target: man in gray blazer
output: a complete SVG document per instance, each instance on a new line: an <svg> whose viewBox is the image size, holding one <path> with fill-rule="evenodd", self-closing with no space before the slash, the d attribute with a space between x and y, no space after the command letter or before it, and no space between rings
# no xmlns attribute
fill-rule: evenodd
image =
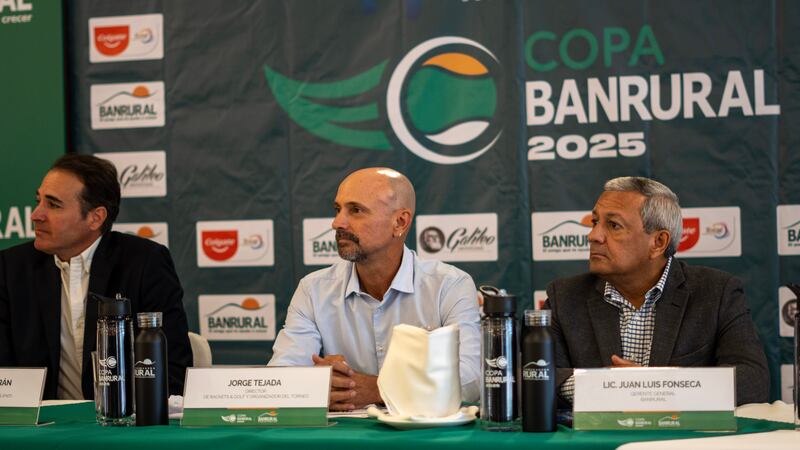
<svg viewBox="0 0 800 450"><path fill-rule="evenodd" d="M545 308L552 309L552 330L556 344L557 383L561 400L571 403L574 391L573 368L653 366L732 366L736 368L736 404L767 402L769 394L769 376L765 355L749 313L741 282L730 274L706 267L692 267L674 257L682 232L682 218L677 196L663 184L642 177L622 177L608 181L592 212L592 229L589 234L590 250L589 273L553 281L548 287Z"/></svg>

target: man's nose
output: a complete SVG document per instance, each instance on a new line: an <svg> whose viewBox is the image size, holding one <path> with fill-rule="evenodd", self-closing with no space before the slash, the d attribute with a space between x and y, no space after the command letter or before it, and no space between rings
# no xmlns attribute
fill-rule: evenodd
<svg viewBox="0 0 800 450"><path fill-rule="evenodd" d="M44 216L43 207L41 203L37 204L36 208L32 211L31 216L31 220L34 221L40 221L44 220L45 214Z"/></svg>
<svg viewBox="0 0 800 450"><path fill-rule="evenodd" d="M332 223L332 228L335 229L343 229L346 227L347 223L346 218L345 220L344 215L341 211L336 214L336 215Z"/></svg>
<svg viewBox="0 0 800 450"><path fill-rule="evenodd" d="M604 235L599 225L594 225L588 234L588 241L595 243L602 243L604 240Z"/></svg>

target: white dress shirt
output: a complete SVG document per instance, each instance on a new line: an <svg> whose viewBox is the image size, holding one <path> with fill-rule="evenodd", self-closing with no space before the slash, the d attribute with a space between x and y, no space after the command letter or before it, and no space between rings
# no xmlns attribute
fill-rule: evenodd
<svg viewBox="0 0 800 450"><path fill-rule="evenodd" d="M82 374L85 308L92 259L95 251L100 242L100 237L83 252L67 261L62 261L54 254L55 263L60 271L62 284L61 295L61 315L60 338L61 348L58 387L58 399L84 399L81 386Z"/></svg>

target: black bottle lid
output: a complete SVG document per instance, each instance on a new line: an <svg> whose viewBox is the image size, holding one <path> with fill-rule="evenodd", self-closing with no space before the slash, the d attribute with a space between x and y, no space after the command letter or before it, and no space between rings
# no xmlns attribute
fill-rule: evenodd
<svg viewBox="0 0 800 450"><path fill-rule="evenodd" d="M98 306L98 318L119 317L131 316L131 305L129 299L122 297L121 294L117 294L116 298L110 298L89 292L89 296L94 298L97 302Z"/></svg>
<svg viewBox="0 0 800 450"><path fill-rule="evenodd" d="M495 316L513 316L516 311L516 296L507 293L505 289L499 289L493 286L484 285L479 288L484 297L483 310L486 315Z"/></svg>

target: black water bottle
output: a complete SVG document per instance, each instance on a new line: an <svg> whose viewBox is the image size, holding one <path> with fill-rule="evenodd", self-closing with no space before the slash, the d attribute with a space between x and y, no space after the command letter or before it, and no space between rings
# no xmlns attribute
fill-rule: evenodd
<svg viewBox="0 0 800 450"><path fill-rule="evenodd" d="M136 399L136 426L163 425L168 425L168 401L167 340L162 328L162 312L144 312L137 314L137 319L139 330L134 343L134 351L135 357L134 372Z"/></svg>
<svg viewBox="0 0 800 450"><path fill-rule="evenodd" d="M119 294L113 299L89 293L98 302L97 345L95 368L95 400L97 422L103 426L130 426L133 422L134 406L133 365L133 332L130 301Z"/></svg>
<svg viewBox="0 0 800 450"><path fill-rule="evenodd" d="M522 429L526 432L550 432L556 430L556 407L554 347L554 342L549 330L551 311L547 310L525 310L525 327L523 332L521 365L522 369Z"/></svg>

